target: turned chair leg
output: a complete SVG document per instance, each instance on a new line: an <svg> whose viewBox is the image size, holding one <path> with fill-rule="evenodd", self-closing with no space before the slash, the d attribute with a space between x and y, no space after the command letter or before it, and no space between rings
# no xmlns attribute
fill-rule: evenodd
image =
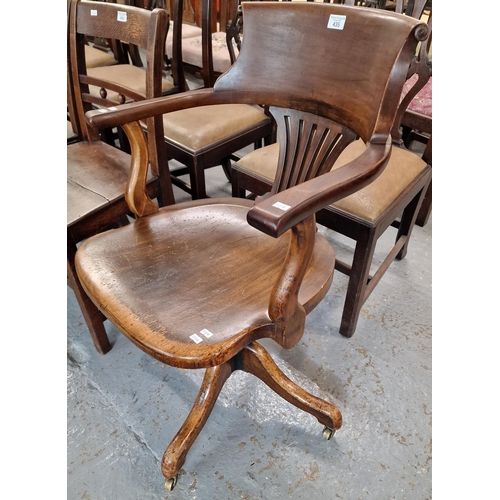
<svg viewBox="0 0 500 500"><path fill-rule="evenodd" d="M342 417L340 411L336 406L309 393L290 380L279 368L262 345L254 341L229 361L221 365L207 369L199 392L191 411L182 426L165 451L162 461L162 472L166 479L165 488L172 491L176 483L177 476L185 461L188 453L205 424L212 411L222 387L233 371L242 370L252 374L261 380L284 399L300 409L316 417L319 422L325 426L323 437L328 440L342 426Z"/></svg>

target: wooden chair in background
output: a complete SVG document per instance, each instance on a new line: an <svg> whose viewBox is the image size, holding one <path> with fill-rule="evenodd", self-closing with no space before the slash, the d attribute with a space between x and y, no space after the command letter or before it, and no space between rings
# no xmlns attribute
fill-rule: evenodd
<svg viewBox="0 0 500 500"><path fill-rule="evenodd" d="M166 450L161 463L167 489L172 489L188 452L206 422L224 384L233 371L243 370L256 375L285 400L316 417L326 427L323 436L328 440L341 425L341 414L336 406L305 391L284 375L258 339L271 338L287 350L298 343L303 334L307 314L324 298L332 281L335 259L331 245L316 229L314 213L368 185L383 172L391 153L391 130L407 70L417 43L427 35L427 26L413 18L375 10L305 2L244 2L245 40L239 57L229 71L217 80L214 87L117 107L115 111L87 113L93 127L125 126L132 148L132 171L129 204L137 219L131 224L93 236L82 243L76 254L77 275L92 300L127 337L146 353L169 365L186 369L205 369L205 376L193 409ZM146 195L143 187L147 169L143 131L138 122L153 116L225 103L258 104L268 105L277 123L280 148L278 173L269 195L256 201L234 198L197 200L159 208ZM358 136L367 145L362 155L338 169L330 170L343 149ZM330 16L348 16L343 30L329 29ZM371 37L359 36L368 24ZM303 73L308 75L308 85L303 85Z"/></svg>
<svg viewBox="0 0 500 500"><path fill-rule="evenodd" d="M68 285L73 289L97 350L104 355L111 348L103 322L105 318L92 303L82 288L75 271L74 258L79 242L107 228L125 223L130 210L126 201L126 189L131 157L121 150L102 141L97 133L87 127L84 114L96 106L104 108L132 99L136 100L161 96L164 43L168 26L168 14L163 10L150 11L111 3L71 0L68 21L68 95L70 115L78 133L79 141L67 147L67 253ZM109 37L135 44L143 49L147 56L147 68L142 70L144 95L139 94L117 84L90 77L87 73L84 48L86 35ZM160 199L162 204L173 203L172 187L168 179L168 171L161 119L153 117L147 121L151 163L155 172L149 175L145 186L150 197ZM97 96L88 89L92 85L98 89ZM126 18L123 22L118 20L118 13ZM134 30L129 29L130 24L134 25ZM117 100L113 102L113 94Z"/></svg>
<svg viewBox="0 0 500 500"><path fill-rule="evenodd" d="M182 4L182 9L181 20L182 18L181 32L180 36L185 39L201 36L202 32L201 23L201 8L199 13L194 11L193 2L190 0L185 0ZM169 58L172 58L173 52L173 32L172 28L167 36L166 47L166 52ZM179 16L173 14L176 8L174 0L170 0L165 4L171 16L171 27L173 27L173 19L175 19ZM181 59L183 60L183 64L186 70L186 63L183 58L181 53Z"/></svg>
<svg viewBox="0 0 500 500"><path fill-rule="evenodd" d="M101 40L102 43L94 45L95 44L89 44L86 39L85 52L85 59L87 68L112 65L118 62L105 40ZM74 121L75 111L68 108L74 105L72 97L68 94L67 105L68 103L67 122L67 143L71 144L79 140L78 129ZM67 79L67 91L70 92L71 83ZM69 9L70 1L68 0L67 5L68 10L67 12L69 16Z"/></svg>
<svg viewBox="0 0 500 500"><path fill-rule="evenodd" d="M168 158L175 160L181 166L171 168L172 182L190 194L194 200L207 197L205 178L205 169L221 166L229 178L230 172L230 163L236 152L249 145L259 144L263 141L270 142L273 131L273 122L260 106L242 104L221 104L223 105L193 108L181 110L164 115L163 122ZM209 30L213 19L210 9L212 0L203 0L203 29L206 34ZM185 41L179 33L177 41L179 49L174 56L180 79L184 77L183 69L182 48ZM174 0L174 12L182 15L184 0ZM209 68L205 74L212 74L210 57L206 54L207 63L205 67ZM174 26L182 24L181 17L174 21ZM181 177L189 174L188 183ZM210 88L214 82L208 82Z"/></svg>
<svg viewBox="0 0 500 500"><path fill-rule="evenodd" d="M426 20L431 30L429 37L421 46L417 57L418 63L410 70L414 72L405 85L403 95L402 110L407 103L402 116L398 116L400 125L401 139L408 150L412 150L414 141L425 145L424 155L427 162L432 165L432 35L432 10L430 10ZM432 209L432 179L425 193L423 201L416 220L416 224L422 227L428 222ZM418 0L416 0L414 6L418 8Z"/></svg>
<svg viewBox="0 0 500 500"><path fill-rule="evenodd" d="M228 27L231 23L235 12L235 6L238 0L197 0L201 16L202 33L183 41L183 61L204 79L204 87L212 87L217 77L229 69L232 63L226 33ZM207 55L211 59L207 61Z"/></svg>
<svg viewBox="0 0 500 500"><path fill-rule="evenodd" d="M402 259L406 255L410 237L426 191L431 179L431 165L429 161L429 147L423 159L401 146L399 122L403 110L400 106L393 130L395 145L388 165L380 178L364 189L328 207L317 214L317 220L324 226L353 240L355 245L351 264L337 259L336 269L349 277L346 295L339 332L346 337L351 337L354 333L362 307L394 259ZM250 196L261 195L271 190L277 169L279 152L279 144L274 144L253 151L232 165L232 176L233 196L243 197L250 191ZM378 240L389 227L397 227L395 243L375 272L371 275L373 258ZM365 141L359 139L348 146L339 158L334 168L338 168L362 154L366 148ZM418 66L426 62L422 59L413 58L408 77L418 70ZM417 90L409 89L407 98L409 101ZM346 3L354 4L352 0L346 0Z"/></svg>

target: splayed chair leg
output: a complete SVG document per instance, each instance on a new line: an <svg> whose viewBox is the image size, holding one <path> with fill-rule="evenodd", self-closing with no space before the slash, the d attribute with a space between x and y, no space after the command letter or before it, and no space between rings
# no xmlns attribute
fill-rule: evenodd
<svg viewBox="0 0 500 500"><path fill-rule="evenodd" d="M213 408L219 394L224 384L232 372L231 364L229 362L219 366L206 369L206 372L199 393L191 411L181 428L171 442L163 455L162 464L162 472L167 480L166 487L171 490L175 484L175 477L184 464L187 454L206 422ZM167 483L172 486L169 488Z"/></svg>
<svg viewBox="0 0 500 500"><path fill-rule="evenodd" d="M206 422L225 383L233 371L242 370L254 375L261 380L280 396L287 401L302 410L314 416L325 428L322 435L326 439L330 439L334 432L342 426L342 417L339 409L333 404L311 394L293 382L281 371L265 348L257 342L253 342L242 350L231 360L221 365L207 369L199 393L191 411L186 420L164 453L162 461L162 472L166 479L165 488L171 490L175 486L177 474L185 463L187 454Z"/></svg>
<svg viewBox="0 0 500 500"><path fill-rule="evenodd" d="M334 405L311 394L293 382L281 371L265 348L257 342L254 342L242 350L242 365L241 369L256 376L261 380L285 400L302 410L314 416L319 422L332 431L337 430L342 426L342 418L340 410Z"/></svg>

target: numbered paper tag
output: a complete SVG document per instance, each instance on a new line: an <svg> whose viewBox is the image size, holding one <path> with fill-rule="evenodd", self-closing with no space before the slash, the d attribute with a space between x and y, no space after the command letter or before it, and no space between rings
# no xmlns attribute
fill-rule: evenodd
<svg viewBox="0 0 500 500"><path fill-rule="evenodd" d="M209 338L214 334L211 332L207 329L203 329L199 332L202 334L207 338Z"/></svg>
<svg viewBox="0 0 500 500"><path fill-rule="evenodd" d="M90 14L92 16L97 16L97 10L91 9Z"/></svg>
<svg viewBox="0 0 500 500"><path fill-rule="evenodd" d="M190 336L191 339L197 344L198 344L204 340L196 334L194 334Z"/></svg>
<svg viewBox="0 0 500 500"><path fill-rule="evenodd" d="M337 15L331 14L327 25L327 28L332 29L343 30L346 19L346 15Z"/></svg>
<svg viewBox="0 0 500 500"><path fill-rule="evenodd" d="M281 210L286 211L290 209L291 208L290 206L280 202L277 202L272 205L272 206Z"/></svg>
<svg viewBox="0 0 500 500"><path fill-rule="evenodd" d="M127 20L127 13L125 12L119 11L117 14L117 20L120 22L126 22Z"/></svg>

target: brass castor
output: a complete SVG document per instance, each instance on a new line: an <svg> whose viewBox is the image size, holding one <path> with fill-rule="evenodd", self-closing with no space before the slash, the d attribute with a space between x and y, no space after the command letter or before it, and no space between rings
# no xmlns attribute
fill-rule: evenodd
<svg viewBox="0 0 500 500"><path fill-rule="evenodd" d="M330 440L333 436L335 434L335 430L327 427L325 427L322 433L323 438L326 440Z"/></svg>
<svg viewBox="0 0 500 500"><path fill-rule="evenodd" d="M173 490L177 482L177 474L175 477L167 479L164 486L166 490L171 491Z"/></svg>

